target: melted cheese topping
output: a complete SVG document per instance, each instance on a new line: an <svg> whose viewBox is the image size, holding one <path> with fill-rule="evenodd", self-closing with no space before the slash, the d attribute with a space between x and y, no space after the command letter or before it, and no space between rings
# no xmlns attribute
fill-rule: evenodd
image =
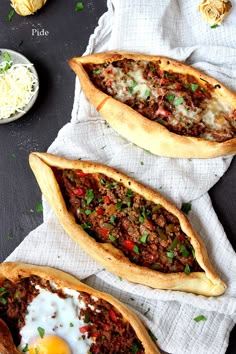
<svg viewBox="0 0 236 354"><path fill-rule="evenodd" d="M30 101L37 91L35 87L37 80L36 76L31 72L30 67L32 65L16 64L11 66L8 70L1 74L0 75L0 93L1 91L0 100L0 119L4 119L8 118L12 115L19 112L24 112L24 108Z"/></svg>

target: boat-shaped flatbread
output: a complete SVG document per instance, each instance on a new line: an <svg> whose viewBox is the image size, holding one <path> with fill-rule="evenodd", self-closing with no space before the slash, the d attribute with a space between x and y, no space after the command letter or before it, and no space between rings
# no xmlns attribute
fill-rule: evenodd
<svg viewBox="0 0 236 354"><path fill-rule="evenodd" d="M74 277L64 272L53 268L21 263L6 262L0 265L0 346L1 354L12 354L23 353L36 354L45 353L56 354L101 353L108 354L123 353L156 354L160 353L153 338L152 332L147 330L138 317L127 307L110 295L96 290L82 283Z"/></svg>
<svg viewBox="0 0 236 354"><path fill-rule="evenodd" d="M44 196L50 204L64 229L71 238L80 244L83 249L108 270L130 281L156 288L178 290L209 296L221 295L225 289L225 285L214 270L210 262L203 242L193 229L185 215L175 206L157 192L137 182L133 179L114 169L104 165L93 162L69 160L46 153L30 153L30 165Z"/></svg>
<svg viewBox="0 0 236 354"><path fill-rule="evenodd" d="M117 51L113 51L72 58L68 63L78 76L83 90L89 101L94 105L97 110L118 133L137 145L157 155L170 157L191 158L209 158L236 153L236 94L215 79L190 66L172 59L164 57Z"/></svg>

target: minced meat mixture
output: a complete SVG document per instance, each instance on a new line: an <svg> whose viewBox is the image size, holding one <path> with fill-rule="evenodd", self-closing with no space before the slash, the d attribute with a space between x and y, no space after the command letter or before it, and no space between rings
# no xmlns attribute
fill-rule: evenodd
<svg viewBox="0 0 236 354"><path fill-rule="evenodd" d="M73 213L77 223L81 225L86 232L97 241L102 243L109 242L122 251L127 258L133 263L166 273L177 272L184 272L188 274L191 272L202 271L195 258L195 254L192 246L187 236L182 230L178 219L159 204L155 204L117 182L100 173L94 174L88 174L79 170L53 169L69 211Z"/></svg>
<svg viewBox="0 0 236 354"><path fill-rule="evenodd" d="M82 300L85 305L83 308L79 309L78 318L83 320L85 325L77 330L82 334L85 333L88 338L92 337L93 341L88 352L94 354L99 353L108 354L129 353L144 354L144 349L140 341L137 337L133 329L130 325L114 307L106 301L102 299L95 299L90 294L83 292L78 292L78 297ZM61 297L67 298L69 295L64 294L62 290L51 286L50 282L35 276L31 276L20 280L16 283L6 280L0 283L0 317L8 326L12 334L15 345L18 346L21 340L19 332L25 323L25 317L27 313L27 308L31 301L39 294L39 290L35 288L37 284L51 292L56 293Z"/></svg>
<svg viewBox="0 0 236 354"><path fill-rule="evenodd" d="M236 137L236 109L233 108L220 97L214 94L215 87L204 80L204 85L201 86L194 76L160 69L160 65L158 62L136 61L129 59L124 59L115 62L102 64L86 64L84 67L95 86L104 92L118 100L128 105L148 119L164 125L167 129L176 134L201 138L218 142L222 142Z"/></svg>

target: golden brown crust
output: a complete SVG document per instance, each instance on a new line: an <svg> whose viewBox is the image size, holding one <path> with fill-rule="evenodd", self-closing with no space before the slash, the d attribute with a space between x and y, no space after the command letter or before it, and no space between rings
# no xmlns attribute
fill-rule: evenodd
<svg viewBox="0 0 236 354"><path fill-rule="evenodd" d="M223 97L225 101L232 105L236 108L236 95L222 84L218 81L210 77L198 70L190 66L169 58L158 56L154 56L137 53L130 53L119 51L112 51L110 52L98 53L82 57L78 57L72 58L68 63L78 76L83 90L88 99L115 130L120 134L129 140L154 154L168 157L191 158L209 158L236 153L236 138L220 143L207 140L201 138L182 136L169 131L166 127L144 117L133 109L102 92L94 86L84 68L83 64L91 63L98 64L120 60L125 58L137 60L159 61L161 70L171 70L179 73L193 75L202 87L206 84L203 80L207 81L214 86L218 85L215 91L216 95Z"/></svg>
<svg viewBox="0 0 236 354"><path fill-rule="evenodd" d="M32 265L31 264L7 262L0 264L0 275L3 280L5 278L15 282L19 281L19 278L25 278L31 275L35 275L43 279L49 280L56 284L60 288L70 288L80 292L85 292L96 297L104 300L108 302L114 306L130 324L134 330L137 336L141 342L145 350L145 354L160 354L158 349L150 337L147 331L142 323L135 313L130 310L119 301L112 296L108 294L101 292L86 285L82 283L77 279L69 274L54 268ZM6 350L6 352L3 351L3 354L9 354ZM14 352L9 353L14 354Z"/></svg>
<svg viewBox="0 0 236 354"><path fill-rule="evenodd" d="M221 294L225 291L226 287L214 270L208 258L205 247L199 236L195 233L185 215L174 205L168 201L157 192L152 190L114 169L104 165L93 162L68 160L57 156L45 153L31 153L29 161L42 192L53 209L61 224L70 237L80 244L81 247L108 270L116 274L133 282L143 284L155 288L178 290L209 296L216 296ZM86 173L102 173L136 192L148 200L161 205L178 218L182 229L188 236L195 251L197 261L205 272L198 272L187 275L184 273L174 273L166 274L133 264L129 260L123 253L111 244L97 242L85 232L81 226L76 223L73 215L69 213L66 206L58 184L52 171L52 167L72 169L80 169Z"/></svg>

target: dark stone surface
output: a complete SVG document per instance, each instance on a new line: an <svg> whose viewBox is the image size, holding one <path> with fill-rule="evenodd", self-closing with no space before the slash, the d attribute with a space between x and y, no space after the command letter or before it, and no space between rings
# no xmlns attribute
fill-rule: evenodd
<svg viewBox="0 0 236 354"><path fill-rule="evenodd" d="M11 23L6 18L10 10L9 1L2 1L0 16L0 47L12 49L20 52L29 58L34 63L40 77L40 92L36 104L29 113L19 120L5 125L0 125L0 201L1 205L0 212L0 261L4 260L15 248L29 232L38 226L42 221L42 214L36 211L36 206L41 200L41 194L28 165L28 156L30 151L45 151L57 135L60 128L70 120L73 101L74 87L74 75L66 63L71 56L79 56L85 51L89 36L97 25L98 19L106 9L106 0L94 0L86 1L84 10L80 12L75 12L74 7L75 2L60 0L50 0L38 14L28 17L21 17L15 14ZM213 205L232 245L236 250L236 211L236 190L235 186L236 172L236 162L235 159L224 176L210 192ZM230 344L226 354L233 354L236 350L236 328L231 332ZM32 30L49 31L48 36L32 36Z"/></svg>

